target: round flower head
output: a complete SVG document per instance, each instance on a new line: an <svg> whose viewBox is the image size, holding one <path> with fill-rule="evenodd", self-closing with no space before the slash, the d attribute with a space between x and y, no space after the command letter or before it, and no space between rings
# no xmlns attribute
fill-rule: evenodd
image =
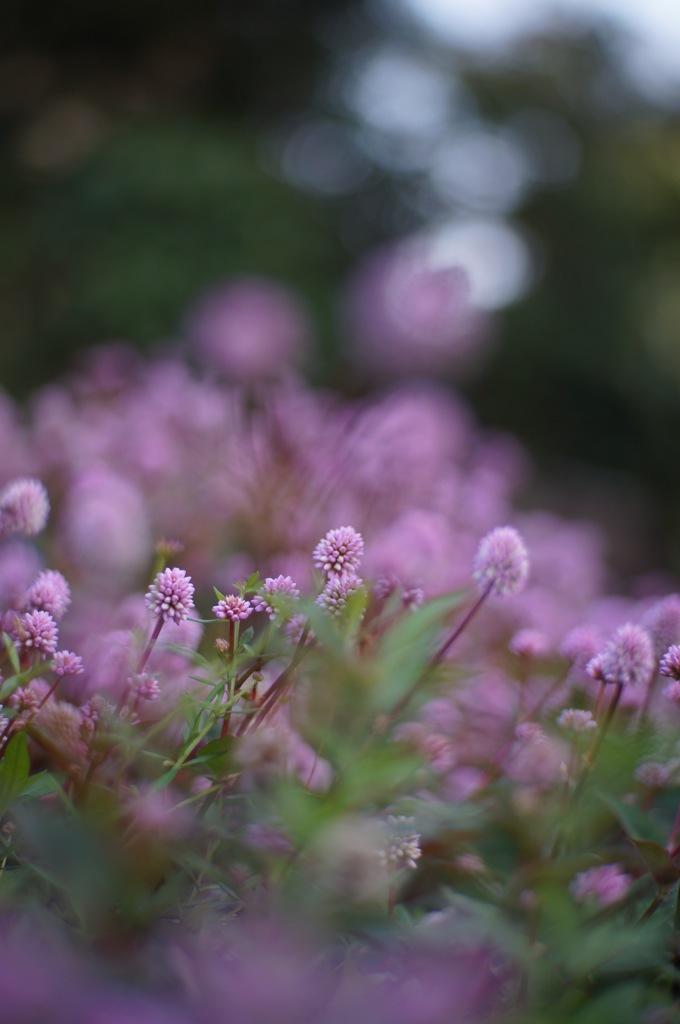
<svg viewBox="0 0 680 1024"><path fill-rule="evenodd" d="M352 526L345 526L330 530L317 545L313 554L314 564L330 577L347 573L357 573L364 551L364 544L362 536Z"/></svg>
<svg viewBox="0 0 680 1024"><path fill-rule="evenodd" d="M49 612L57 622L61 618L71 603L70 588L68 582L60 572L52 570L46 570L39 573L28 592L26 600L27 605L34 609L39 609Z"/></svg>
<svg viewBox="0 0 680 1024"><path fill-rule="evenodd" d="M330 576L321 594L317 597L316 602L325 612L335 618L339 618L345 609L350 596L359 589L363 581L355 575Z"/></svg>
<svg viewBox="0 0 680 1024"><path fill-rule="evenodd" d="M649 682L655 667L653 644L649 634L641 627L632 623L627 623L616 630L600 654L591 660L587 668L588 673L595 678L610 684L634 686L643 686Z"/></svg>
<svg viewBox="0 0 680 1024"><path fill-rule="evenodd" d="M52 661L52 670L59 677L83 674L83 664L82 657L68 650L56 651Z"/></svg>
<svg viewBox="0 0 680 1024"><path fill-rule="evenodd" d="M40 532L46 524L50 507L48 496L45 487L38 479L23 478L11 482L0 493L0 535L7 535L17 533L27 536L32 536Z"/></svg>
<svg viewBox="0 0 680 1024"><path fill-rule="evenodd" d="M593 901L602 906L607 906L622 900L633 880L618 864L606 864L578 874L571 883L569 887L572 894L577 901L581 903Z"/></svg>
<svg viewBox="0 0 680 1024"><path fill-rule="evenodd" d="M680 596L676 594L671 594L654 604L643 617L642 624L649 632L653 641L656 657L660 658L669 647L680 642Z"/></svg>
<svg viewBox="0 0 680 1024"><path fill-rule="evenodd" d="M680 646L676 645L672 645L668 649L660 662L659 670L660 674L671 678L680 682Z"/></svg>
<svg viewBox="0 0 680 1024"><path fill-rule="evenodd" d="M543 632L530 628L522 629L515 633L510 642L509 648L512 653L528 659L544 657L549 652L550 646L548 638Z"/></svg>
<svg viewBox="0 0 680 1024"><path fill-rule="evenodd" d="M297 601L300 596L300 592L292 578L288 576L279 575L275 578L267 577L262 585L258 594L253 600L254 611L266 613L271 620L275 620L278 605L287 601Z"/></svg>
<svg viewBox="0 0 680 1024"><path fill-rule="evenodd" d="M598 628L588 625L581 625L570 630L564 638L559 649L559 653L576 667L583 670L601 649L603 639Z"/></svg>
<svg viewBox="0 0 680 1024"><path fill-rule="evenodd" d="M190 578L183 569L176 568L168 568L158 573L146 596L146 604L155 616L178 623L187 618L188 613L194 606L193 597L195 590Z"/></svg>
<svg viewBox="0 0 680 1024"><path fill-rule="evenodd" d="M563 710L557 718L557 725L563 728L579 733L591 731L597 728L597 724L594 719L592 713L588 710L569 708Z"/></svg>
<svg viewBox="0 0 680 1024"><path fill-rule="evenodd" d="M672 766L662 763L649 761L641 764L637 767L634 773L635 779L643 785L653 789L661 789L667 786L671 780L672 772Z"/></svg>
<svg viewBox="0 0 680 1024"><path fill-rule="evenodd" d="M228 619L234 623L238 621L247 619L253 610L250 602L237 595L231 594L220 600L212 609L216 617L222 619Z"/></svg>
<svg viewBox="0 0 680 1024"><path fill-rule="evenodd" d="M388 815L385 825L386 836L383 848L378 851L379 860L391 873L403 868L415 870L422 853L420 843L420 835L415 829L415 819L404 816Z"/></svg>
<svg viewBox="0 0 680 1024"><path fill-rule="evenodd" d="M17 636L19 645L25 650L35 650L43 655L52 655L57 651L58 629L53 618L48 612L40 610L27 612L17 620Z"/></svg>
<svg viewBox="0 0 680 1024"><path fill-rule="evenodd" d="M503 526L494 529L482 538L473 562L473 578L480 592L500 596L507 596L520 593L526 585L529 571L529 555L520 534L513 527Z"/></svg>

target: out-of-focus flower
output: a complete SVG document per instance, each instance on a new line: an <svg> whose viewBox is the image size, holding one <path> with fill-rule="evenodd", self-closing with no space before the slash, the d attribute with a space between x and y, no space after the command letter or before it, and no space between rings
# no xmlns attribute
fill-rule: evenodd
<svg viewBox="0 0 680 1024"><path fill-rule="evenodd" d="M496 528L482 538L473 562L473 578L481 593L488 593L497 596L507 596L520 593L525 587L529 572L529 556L523 541L517 530L509 526Z"/></svg>
<svg viewBox="0 0 680 1024"><path fill-rule="evenodd" d="M583 670L591 659L601 650L603 639L599 630L595 627L587 625L578 626L569 631L560 645L559 652L562 656L571 661L576 668Z"/></svg>
<svg viewBox="0 0 680 1024"><path fill-rule="evenodd" d="M420 841L420 835L415 829L415 819L405 816L388 815L385 824L386 837L384 846L379 852L380 861L391 873L406 868L413 870L417 869L417 862L422 856Z"/></svg>
<svg viewBox="0 0 680 1024"><path fill-rule="evenodd" d="M618 864L608 864L593 868L576 876L569 886L571 893L578 902L583 903L593 901L602 906L607 906L620 901L626 894L633 880Z"/></svg>
<svg viewBox="0 0 680 1024"><path fill-rule="evenodd" d="M114 590L126 582L147 563L152 551L152 546L148 507L140 489L122 475L100 466L92 466L78 474L69 487L60 514L60 529L67 551L80 570L96 578L98 591L104 586Z"/></svg>
<svg viewBox="0 0 680 1024"><path fill-rule="evenodd" d="M463 268L435 266L425 248L417 243L405 242L371 255L358 270L350 284L347 306L352 349L360 366L382 377L415 372L420 374L467 367L482 354L489 339L488 325L484 316L471 302L469 280Z"/></svg>
<svg viewBox="0 0 680 1024"><path fill-rule="evenodd" d="M166 569L158 573L145 598L147 606L155 616L178 623L187 617L188 613L194 606L193 596L195 590L190 578L183 569L175 567Z"/></svg>
<svg viewBox="0 0 680 1024"><path fill-rule="evenodd" d="M597 728L597 724L594 719L592 713L588 710L569 708L562 711L557 719L557 725L563 728L577 733L581 733L591 731Z"/></svg>
<svg viewBox="0 0 680 1024"><path fill-rule="evenodd" d="M673 766L664 763L648 761L639 765L635 771L634 775L635 779L643 785L653 789L661 789L668 785L673 773Z"/></svg>
<svg viewBox="0 0 680 1024"><path fill-rule="evenodd" d="M213 289L199 298L187 316L185 328L189 343L204 360L230 380L249 382L280 376L284 371L303 360L310 346L310 325L301 304L288 290L264 278L251 277L235 280Z"/></svg>
<svg viewBox="0 0 680 1024"><path fill-rule="evenodd" d="M39 479L22 478L10 482L0 493L0 536L6 536L16 533L26 536L32 536L40 532L45 526L49 515L50 505L46 489Z"/></svg>
<svg viewBox="0 0 680 1024"><path fill-rule="evenodd" d="M71 603L71 596L69 584L65 578L60 572L52 570L41 571L29 589L26 598L26 605L32 608L49 612L56 621L60 620Z"/></svg>
<svg viewBox="0 0 680 1024"><path fill-rule="evenodd" d="M550 651L550 644L547 636L542 632L538 630L528 628L520 630L514 634L510 641L509 648L511 652L521 657L531 659L539 658L544 656Z"/></svg>
<svg viewBox="0 0 680 1024"><path fill-rule="evenodd" d="M654 643L655 655L658 659L671 646L680 643L680 596L676 594L671 594L652 605L642 618L642 624L650 634Z"/></svg>
<svg viewBox="0 0 680 1024"><path fill-rule="evenodd" d="M602 651L589 662L586 672L594 678L610 684L638 687L648 684L655 667L654 652L650 636L642 627L632 623L628 623L617 629Z"/></svg>
<svg viewBox="0 0 680 1024"><path fill-rule="evenodd" d="M83 673L83 658L68 650L62 650L57 652L53 655L51 666L54 673L60 677L78 675Z"/></svg>

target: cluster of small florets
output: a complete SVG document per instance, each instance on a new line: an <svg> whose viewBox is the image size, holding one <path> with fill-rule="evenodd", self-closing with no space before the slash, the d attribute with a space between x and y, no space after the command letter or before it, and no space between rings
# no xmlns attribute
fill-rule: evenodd
<svg viewBox="0 0 680 1024"><path fill-rule="evenodd" d="M655 668L655 661L652 641L647 631L637 624L627 623L617 629L601 652L591 659L586 668L586 672L594 679L601 682L623 686L639 687L648 684Z"/></svg>
<svg viewBox="0 0 680 1024"><path fill-rule="evenodd" d="M161 618L165 621L171 620L178 623L187 618L189 612L194 606L193 597L195 590L190 578L184 570L175 567L166 569L158 573L145 598L148 607L154 616Z"/></svg>
<svg viewBox="0 0 680 1024"><path fill-rule="evenodd" d="M319 542L314 550L313 557L315 566L323 571L327 577L338 575L354 574L358 571L364 551L364 544L362 536L352 526L344 526L329 531Z"/></svg>
<svg viewBox="0 0 680 1024"><path fill-rule="evenodd" d="M481 594L488 594L501 597L520 593L526 585L529 573L529 555L524 543L517 530L509 526L496 528L481 539L473 564L473 578Z"/></svg>
<svg viewBox="0 0 680 1024"><path fill-rule="evenodd" d="M292 577L280 575L274 578L267 577L252 602L255 611L267 614L271 621L275 620L278 612L286 603L298 601L300 596L300 592Z"/></svg>
<svg viewBox="0 0 680 1024"><path fill-rule="evenodd" d="M659 669L659 673L664 676L669 677L680 682L680 645L671 645L668 649L660 662Z"/></svg>
<svg viewBox="0 0 680 1024"><path fill-rule="evenodd" d="M56 651L52 659L51 666L53 672L59 677L79 675L83 673L83 661L82 657L68 650Z"/></svg>
<svg viewBox="0 0 680 1024"><path fill-rule="evenodd" d="M592 714L589 710L571 708L562 710L557 719L557 725L563 728L576 733L581 733L591 731L597 728L597 724L594 719Z"/></svg>
<svg viewBox="0 0 680 1024"><path fill-rule="evenodd" d="M137 699L150 702L154 702L159 699L161 692L160 686L157 679L153 676L147 673L138 673L131 677L128 682L130 687Z"/></svg>
<svg viewBox="0 0 680 1024"><path fill-rule="evenodd" d="M31 608L46 611L57 621L61 619L71 603L71 596L69 584L65 578L60 572L52 570L46 570L39 573L29 590L26 599L26 605Z"/></svg>
<svg viewBox="0 0 680 1024"><path fill-rule="evenodd" d="M58 635L58 628L53 618L47 611L35 610L27 612L16 619L15 632L15 639L18 647L22 650L27 652L32 650L43 656L53 655L57 651Z"/></svg>
<svg viewBox="0 0 680 1024"><path fill-rule="evenodd" d="M384 848L378 851L379 859L389 872L395 872L404 868L415 870L422 853L420 842L420 834L414 829L415 819L405 816L389 815L386 820L386 830L388 834Z"/></svg>
<svg viewBox="0 0 680 1024"><path fill-rule="evenodd" d="M326 579L324 588L315 601L327 614L337 618L341 617L351 596L359 590L363 583L357 573L364 550L363 538L352 526L346 526L330 530L317 545L313 554L314 564L324 572Z"/></svg>
<svg viewBox="0 0 680 1024"><path fill-rule="evenodd" d="M228 620L234 623L247 619L251 614L253 610L253 606L249 601L238 595L230 594L219 600L217 604L213 606L212 610L217 618Z"/></svg>
<svg viewBox="0 0 680 1024"><path fill-rule="evenodd" d="M330 576L323 590L316 599L316 604L320 606L326 613L335 618L341 617L347 606L348 602L352 595L358 592L363 582L357 575L344 575Z"/></svg>

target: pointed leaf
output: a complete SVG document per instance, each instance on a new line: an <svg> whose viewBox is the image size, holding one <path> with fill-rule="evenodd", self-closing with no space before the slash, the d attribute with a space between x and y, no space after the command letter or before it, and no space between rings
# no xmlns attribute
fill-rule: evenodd
<svg viewBox="0 0 680 1024"><path fill-rule="evenodd" d="M16 674L20 674L21 670L19 658L15 644L11 637L6 632L2 632L2 639L13 669Z"/></svg>
<svg viewBox="0 0 680 1024"><path fill-rule="evenodd" d="M680 878L680 871L674 864L667 850L659 844L648 840L634 839L630 838L631 843L636 847L649 871L659 886L667 886L672 884Z"/></svg>
<svg viewBox="0 0 680 1024"><path fill-rule="evenodd" d="M30 769L30 760L28 752L26 735L23 731L15 734L10 740L0 764L0 816L5 814L23 791L28 781Z"/></svg>

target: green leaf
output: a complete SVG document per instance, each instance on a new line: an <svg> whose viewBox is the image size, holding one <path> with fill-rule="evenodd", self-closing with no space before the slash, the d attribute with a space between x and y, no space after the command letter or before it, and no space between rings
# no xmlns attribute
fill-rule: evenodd
<svg viewBox="0 0 680 1024"><path fill-rule="evenodd" d="M22 684L22 678L18 675L14 675L5 679L0 689L0 703L2 703Z"/></svg>
<svg viewBox="0 0 680 1024"><path fill-rule="evenodd" d="M249 592L254 590L257 586L260 579L260 575L259 571L254 571L248 578L243 585L243 593Z"/></svg>
<svg viewBox="0 0 680 1024"><path fill-rule="evenodd" d="M3 643L8 655L11 664L14 671L18 676L21 672L21 668L17 650L13 640L6 632L2 632L2 637Z"/></svg>
<svg viewBox="0 0 680 1024"><path fill-rule="evenodd" d="M29 779L30 765L26 734L22 731L14 735L9 742L0 765L0 816L5 814L6 812L23 792Z"/></svg>
<svg viewBox="0 0 680 1024"><path fill-rule="evenodd" d="M426 671L435 649L435 642L448 618L466 599L468 591L459 591L431 601L416 611L404 615L388 632L381 643L377 657L378 671L384 682L373 692L377 710L386 710L407 694Z"/></svg>
<svg viewBox="0 0 680 1024"><path fill-rule="evenodd" d="M219 737L209 742L201 748L198 754L187 763L187 767L204 766L216 774L222 774L231 768L231 753L235 739L232 735L228 735L223 737Z"/></svg>
<svg viewBox="0 0 680 1024"><path fill-rule="evenodd" d="M629 837L630 841L639 852L649 871L659 886L667 886L672 884L680 878L680 870L674 865L670 856L664 847L659 844L649 840L635 839Z"/></svg>
<svg viewBox="0 0 680 1024"><path fill-rule="evenodd" d="M628 836L635 843L634 836L657 843L663 839L658 826L650 816L641 811L639 807L622 802L599 791L597 795L599 799L612 813Z"/></svg>

